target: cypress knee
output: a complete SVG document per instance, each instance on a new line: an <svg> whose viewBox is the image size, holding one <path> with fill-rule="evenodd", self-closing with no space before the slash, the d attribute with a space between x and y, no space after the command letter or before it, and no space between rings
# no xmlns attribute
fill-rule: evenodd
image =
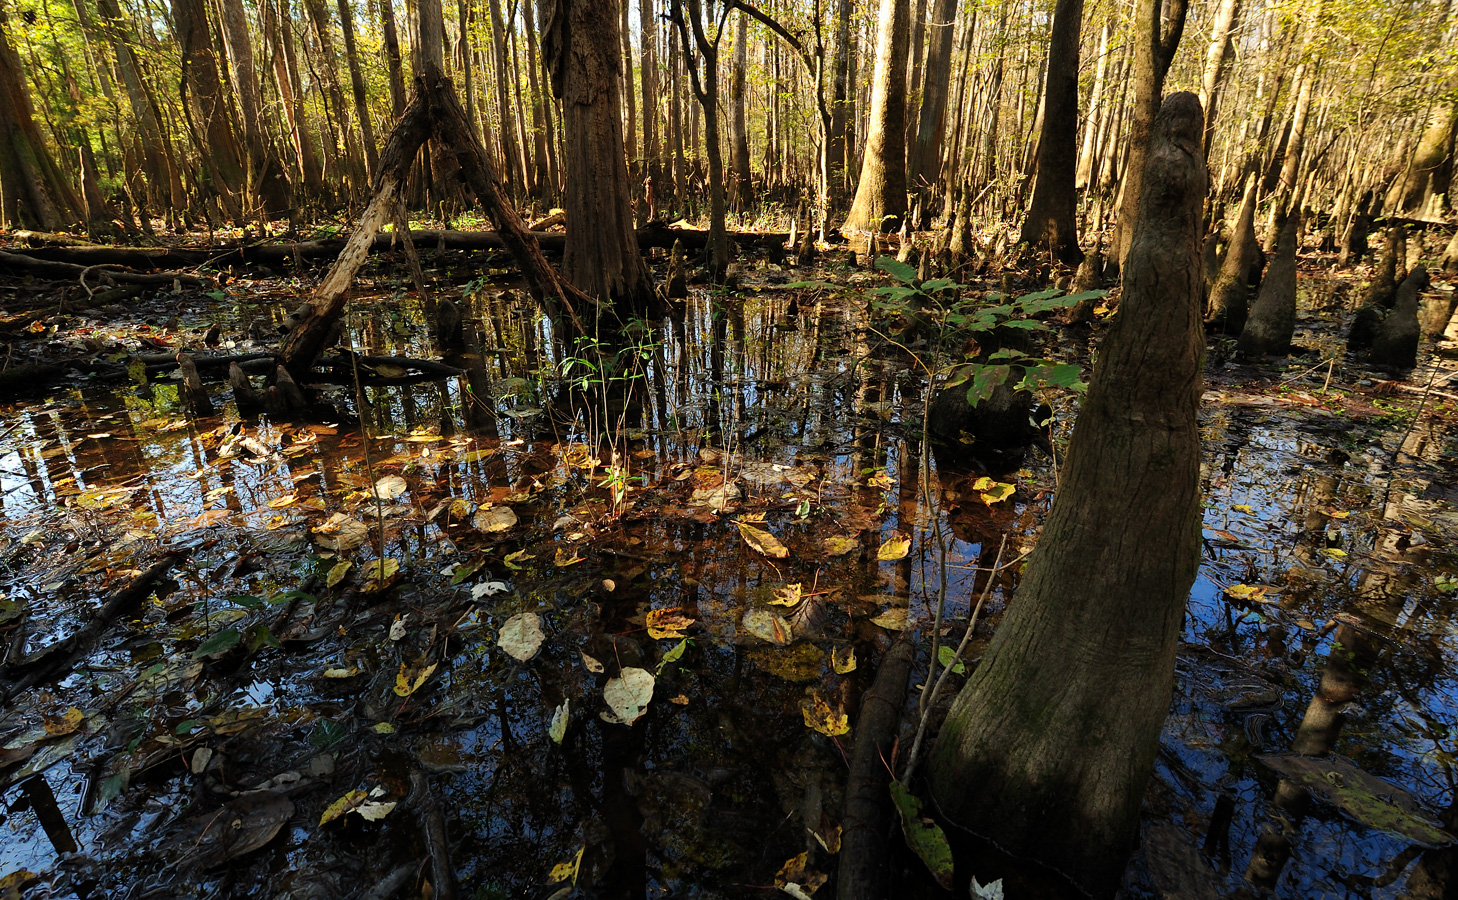
<svg viewBox="0 0 1458 900"><path fill-rule="evenodd" d="M1283 355L1288 352L1294 331L1296 316L1296 278L1297 254L1302 218L1298 203L1293 203L1280 230L1275 259L1266 274L1238 341L1238 349L1249 357L1270 354Z"/></svg>
<svg viewBox="0 0 1458 900"><path fill-rule="evenodd" d="M1204 287L1200 242L1206 171L1202 147L1203 113L1196 95L1177 92L1166 99L1155 122L1146 161L1136 229L1125 261L1123 301L1102 347L1061 473L1061 486L1028 569L984 658L955 701L935 745L929 768L932 796L942 814L1015 854L1055 868L1095 897L1113 893L1138 833L1139 812L1170 701L1182 616L1199 561L1200 439L1197 420L1204 346L1200 305Z"/></svg>
<svg viewBox="0 0 1458 900"><path fill-rule="evenodd" d="M1418 306L1419 292L1428 285L1427 269L1418 264L1398 288L1393 309L1377 327L1368 359L1369 365L1396 370L1408 370L1416 365L1419 340Z"/></svg>

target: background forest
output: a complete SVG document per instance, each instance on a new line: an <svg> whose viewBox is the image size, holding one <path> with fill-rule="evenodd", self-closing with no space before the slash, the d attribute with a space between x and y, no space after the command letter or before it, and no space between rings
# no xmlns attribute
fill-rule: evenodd
<svg viewBox="0 0 1458 900"><path fill-rule="evenodd" d="M3 7L4 46L0 48L0 179L4 218L11 226L55 230L88 220L92 230L219 227L256 219L344 220L367 199L382 143L406 104L420 46L415 5L396 10L390 1L100 0L11 0ZM901 156L919 227L951 219L960 199L975 221L1016 220L1029 199L1038 152L1053 3L1010 0L812 0L742 4L623 0L620 31L629 90L621 92L627 161L638 188L639 220L707 211L709 129L694 93L695 77L716 81L726 196L736 217L826 209L837 225L855 189L868 139L879 6L894 7L894 57L904 62ZM1132 139L1153 119L1140 110L1163 90L1195 90L1207 107L1213 191L1223 201L1239 197L1247 164L1259 170L1259 196L1300 189L1336 237L1360 210L1436 219L1447 202L1458 97L1458 7L1446 0L1285 2L1065 1L1057 7L1077 28L1076 187L1082 227L1114 221ZM463 0L443 7L443 62L514 203L546 210L559 202L563 186L561 103L551 95L533 4L518 0ZM413 207L445 219L461 210L433 191L426 160L407 194ZM672 23L686 17L700 23L681 37ZM1068 63L1066 41L1052 59L1054 73Z"/></svg>

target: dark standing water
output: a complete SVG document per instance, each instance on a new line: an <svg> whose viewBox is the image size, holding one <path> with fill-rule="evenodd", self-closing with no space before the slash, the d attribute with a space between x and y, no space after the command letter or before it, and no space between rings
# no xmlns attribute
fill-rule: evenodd
<svg viewBox="0 0 1458 900"><path fill-rule="evenodd" d="M849 302L802 293L794 320L782 290L692 300L683 321L645 334L608 400L572 404L571 378L601 378L588 348L560 348L539 316L492 289L474 295L481 346L469 378L363 390L362 425L301 426L186 418L168 382L138 390L78 386L46 402L7 408L0 433L1 637L32 652L84 625L102 598L171 547L189 554L159 591L117 625L67 681L17 697L0 726L0 784L6 785L0 872L32 871L37 890L93 896L351 896L396 878L405 897L430 878L423 781L443 816L462 897L550 896L553 867L579 859L577 884L601 896L750 896L773 890L783 865L803 852L811 872L833 873L849 739L812 731L803 710L819 700L851 715L894 631L913 627L929 640L942 567L936 529L945 531L949 641L959 639L972 595L1004 534L1013 552L1031 547L1055 485L1046 457L994 476L1017 487L1011 499L987 504L972 486L978 476L922 462L920 380L903 358L877 350ZM1212 896L1266 890L1285 897L1441 896L1450 862L1440 826L1455 826L1453 782L1454 449L1433 410L1451 403L1405 390L1379 401L1322 388L1324 370L1278 389L1213 388L1205 410L1206 561L1190 602L1178 686L1128 893ZM384 298L357 304L351 334L376 352L430 352L424 333ZM603 690L633 669L652 675L652 697L637 725L615 724ZM1303 776L1260 760L1291 750L1348 759ZM366 589L381 542L399 575L386 591ZM903 860L905 894L936 892L914 859ZM532 615L544 638L528 660L515 637ZM260 839L258 850L215 824L240 810L238 833ZM682 629L660 632L662 609L677 609ZM1375 801L1340 788L1365 784L1378 775ZM353 387L339 389L340 409L359 407ZM348 797L345 813L321 825L331 804ZM993 591L993 622L1008 594Z"/></svg>

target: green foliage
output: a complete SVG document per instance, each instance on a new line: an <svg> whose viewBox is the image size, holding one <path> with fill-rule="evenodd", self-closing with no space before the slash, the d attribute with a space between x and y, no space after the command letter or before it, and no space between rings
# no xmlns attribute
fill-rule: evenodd
<svg viewBox="0 0 1458 900"><path fill-rule="evenodd" d="M873 290L872 310L880 315L922 319L936 324L935 341L941 354L960 358L951 364L946 386L967 385L967 401L974 407L1020 370L1022 375L1015 385L1016 390L1033 392L1051 387L1081 393L1087 388L1078 365L1057 363L1005 348L981 355L980 346L996 330L1007 329L1044 332L1049 327L1035 317L1074 306L1081 301L1105 296L1104 290L1063 296L1056 288L1009 299L1000 294L989 294L983 299L947 277L918 282L915 268L889 257L879 257L874 265L900 282Z"/></svg>

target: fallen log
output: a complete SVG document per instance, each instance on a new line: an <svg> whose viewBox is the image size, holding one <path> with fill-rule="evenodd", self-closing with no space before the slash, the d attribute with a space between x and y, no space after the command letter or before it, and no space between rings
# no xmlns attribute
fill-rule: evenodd
<svg viewBox="0 0 1458 900"><path fill-rule="evenodd" d="M57 280L77 280L90 292L86 279L94 275L98 284L105 276L113 281L137 284L160 284L169 285L177 281L193 285L207 283L199 276L172 271L163 271L142 273L122 270L109 263L81 264L56 260L39 259L27 254L0 251L0 269L15 274L33 276ZM90 248L56 248L60 249L85 250Z"/></svg>

